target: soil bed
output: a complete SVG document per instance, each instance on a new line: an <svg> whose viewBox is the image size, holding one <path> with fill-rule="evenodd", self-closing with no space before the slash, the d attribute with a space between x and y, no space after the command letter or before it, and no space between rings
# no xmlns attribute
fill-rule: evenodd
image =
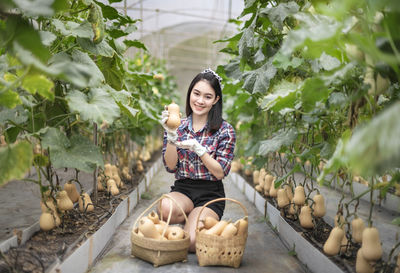
<svg viewBox="0 0 400 273"><path fill-rule="evenodd" d="M78 247L90 235L96 232L107 220L111 216L115 209L132 191L136 189L139 182L144 176L146 172L160 156L161 152L155 152L149 161L143 163L144 171L141 173L133 173L131 181L121 178L125 185L125 188L120 190L120 194L115 197L104 191L98 192L98 203L92 212L81 213L77 207L62 216L62 224L58 227L48 232L38 231L24 244L20 246L12 248L5 253L2 253L0 259L0 273L11 272L30 272L34 273L45 272L51 265L57 261L57 258L62 259L66 257ZM93 193L91 197L93 201Z"/></svg>

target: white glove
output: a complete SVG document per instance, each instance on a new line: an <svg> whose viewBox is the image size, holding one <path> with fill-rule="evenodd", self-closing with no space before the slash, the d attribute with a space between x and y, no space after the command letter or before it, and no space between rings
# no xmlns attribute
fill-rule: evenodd
<svg viewBox="0 0 400 273"><path fill-rule="evenodd" d="M183 149L187 149L194 152L200 157L204 155L207 151L207 149L203 146L195 139L190 139L186 140L178 142L175 143L176 146Z"/></svg>
<svg viewBox="0 0 400 273"><path fill-rule="evenodd" d="M178 136L177 131L176 129L170 129L166 124L167 121L169 117L169 113L166 109L162 111L161 120L161 124L167 133L167 141L174 144L177 140Z"/></svg>

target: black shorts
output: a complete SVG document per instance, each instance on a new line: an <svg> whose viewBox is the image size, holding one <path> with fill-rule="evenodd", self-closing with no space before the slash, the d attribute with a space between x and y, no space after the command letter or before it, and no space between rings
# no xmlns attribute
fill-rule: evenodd
<svg viewBox="0 0 400 273"><path fill-rule="evenodd" d="M191 180L193 179L186 179L176 180L173 186L171 186L171 192L179 192L185 195L193 201L194 207L198 207L202 206L208 202L215 199L220 198L224 198L225 196L224 188L223 184L221 180L216 181L204 180ZM225 206L225 200L213 203L207 206L209 208L215 211L221 220L223 214Z"/></svg>

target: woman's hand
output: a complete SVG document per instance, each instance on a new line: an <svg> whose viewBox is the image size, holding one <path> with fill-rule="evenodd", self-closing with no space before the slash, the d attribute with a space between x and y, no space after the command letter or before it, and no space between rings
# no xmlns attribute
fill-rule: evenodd
<svg viewBox="0 0 400 273"><path fill-rule="evenodd" d="M161 124L167 133L167 141L170 143L175 144L177 140L178 136L177 131L176 129L172 129L167 126L166 123L169 117L169 113L166 108L162 111L161 118Z"/></svg>
<svg viewBox="0 0 400 273"><path fill-rule="evenodd" d="M200 157L204 155L207 151L207 149L203 146L195 139L190 139L186 140L178 142L175 143L176 146L182 149L187 149L194 152Z"/></svg>

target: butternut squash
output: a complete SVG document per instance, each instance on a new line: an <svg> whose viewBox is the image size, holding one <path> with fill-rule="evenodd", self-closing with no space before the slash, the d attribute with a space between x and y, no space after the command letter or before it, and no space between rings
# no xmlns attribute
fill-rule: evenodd
<svg viewBox="0 0 400 273"><path fill-rule="evenodd" d="M348 240L346 236L346 234L344 234L344 235L341 242L340 253L346 253L348 249Z"/></svg>
<svg viewBox="0 0 400 273"><path fill-rule="evenodd" d="M265 196L269 196L269 191L271 187L272 182L274 181L274 177L271 175L270 174L266 174L264 178L264 194Z"/></svg>
<svg viewBox="0 0 400 273"><path fill-rule="evenodd" d="M267 174L266 170L264 169L266 168L261 168L259 174L258 180L258 184L261 184L265 182L265 177Z"/></svg>
<svg viewBox="0 0 400 273"><path fill-rule="evenodd" d="M312 220L312 216L311 214L312 210L311 209L308 205L305 205L301 207L301 210L299 215L300 225L304 228L308 228L306 229L313 228L314 226L314 224Z"/></svg>
<svg viewBox="0 0 400 273"><path fill-rule="evenodd" d="M238 229L233 223L229 223L229 224L225 226L225 227L221 233L221 237L228 238L232 238L237 233ZM236 224L239 225L239 224L240 223Z"/></svg>
<svg viewBox="0 0 400 273"><path fill-rule="evenodd" d="M362 244L361 248L363 257L368 261L370 262L374 262L378 260L382 257L382 248L378 230L374 227L368 227L364 229L362 236Z"/></svg>
<svg viewBox="0 0 400 273"><path fill-rule="evenodd" d="M56 211L56 207L53 200L52 199L48 199L46 202L46 206L45 204L42 200L40 203L41 207L41 211L44 212L46 212L48 208L49 209L52 211Z"/></svg>
<svg viewBox="0 0 400 273"><path fill-rule="evenodd" d="M69 182L65 183L63 188L67 193L70 200L74 203L78 201L79 197L79 193L75 185L72 181L67 181Z"/></svg>
<svg viewBox="0 0 400 273"><path fill-rule="evenodd" d="M151 220L147 217L143 217L139 220L139 224L138 226L139 230L144 236L144 237L156 239L161 240L162 238L161 234L158 232L152 220Z"/></svg>
<svg viewBox="0 0 400 273"><path fill-rule="evenodd" d="M80 196L78 202L79 206L79 210L82 212L84 212L86 208L86 212L90 212L94 210L94 206L88 193L83 193L83 198L82 200L82 196Z"/></svg>
<svg viewBox="0 0 400 273"><path fill-rule="evenodd" d="M57 198L57 203L58 207L61 211L65 211L72 210L73 208L73 204L69 197L68 196L67 192L64 190L63 190L59 192Z"/></svg>
<svg viewBox="0 0 400 273"><path fill-rule="evenodd" d="M375 272L374 268L363 256L361 248L360 248L357 253L356 264L356 272L359 273L373 273Z"/></svg>
<svg viewBox="0 0 400 273"><path fill-rule="evenodd" d="M336 226L343 227L345 223L345 219L343 215L341 213L337 213L339 214L335 215L334 220L334 224L335 228Z"/></svg>
<svg viewBox="0 0 400 273"><path fill-rule="evenodd" d="M152 220L154 224L158 224L160 221L158 214L154 211L152 211L147 217L151 220Z"/></svg>
<svg viewBox="0 0 400 273"><path fill-rule="evenodd" d="M228 221L222 220L221 220L209 229L205 231L205 234L213 235L217 235L219 236L222 232L224 228L228 225Z"/></svg>
<svg viewBox="0 0 400 273"><path fill-rule="evenodd" d="M269 191L269 196L273 198L276 198L277 196L277 189L275 187L275 176L273 180L271 183L271 185Z"/></svg>
<svg viewBox="0 0 400 273"><path fill-rule="evenodd" d="M286 190L281 188L282 189L278 189L277 194L277 200L278 206L279 208L283 208L288 205L289 205L290 201L287 195Z"/></svg>
<svg viewBox="0 0 400 273"><path fill-rule="evenodd" d="M144 170L144 168L141 160L139 160L137 161L136 170L140 173L142 173Z"/></svg>
<svg viewBox="0 0 400 273"><path fill-rule="evenodd" d="M104 187L102 182L102 178L103 177L99 176L97 178L97 190L100 191L104 191ZM79 197L78 198L79 200Z"/></svg>
<svg viewBox="0 0 400 273"><path fill-rule="evenodd" d="M306 200L305 194L304 187L300 185L296 187L295 190L294 196L292 201L297 205L299 206L303 206L305 203L305 198Z"/></svg>
<svg viewBox="0 0 400 273"><path fill-rule="evenodd" d="M288 213L290 215L296 215L298 210L298 206L296 204L292 203L290 203Z"/></svg>
<svg viewBox="0 0 400 273"><path fill-rule="evenodd" d="M325 243L323 247L323 250L326 255L331 256L337 255L340 251L341 245L342 240L345 235L345 233L343 229L339 227L334 227L331 231L328 238Z"/></svg>
<svg viewBox="0 0 400 273"><path fill-rule="evenodd" d="M290 202L291 200L292 202L294 195L293 196L292 186L288 184L285 184L283 188L284 188L287 196Z"/></svg>
<svg viewBox="0 0 400 273"><path fill-rule="evenodd" d="M247 233L248 231L248 216L246 216L236 221L234 225L237 227L237 235L240 236L241 236Z"/></svg>
<svg viewBox="0 0 400 273"><path fill-rule="evenodd" d="M169 227L168 228L168 232L167 239L170 240L179 240L183 239L184 235L184 233L183 229L178 226L171 226Z"/></svg>
<svg viewBox="0 0 400 273"><path fill-rule="evenodd" d="M166 125L171 129L177 129L180 125L181 124L180 113L179 105L178 105L173 102L167 106L167 111L168 109L169 115L167 122L166 120Z"/></svg>
<svg viewBox="0 0 400 273"><path fill-rule="evenodd" d="M120 176L117 174L113 174L112 178L115 182L117 187L120 188L121 188L122 185L121 184L122 182Z"/></svg>
<svg viewBox="0 0 400 273"><path fill-rule="evenodd" d="M313 214L314 216L319 218L323 217L326 213L325 202L324 198L322 194L316 194L313 198L314 202L313 209Z"/></svg>
<svg viewBox="0 0 400 273"><path fill-rule="evenodd" d="M254 185L258 185L259 183L260 171L258 170L254 170L253 173L253 183Z"/></svg>
<svg viewBox="0 0 400 273"><path fill-rule="evenodd" d="M365 227L364 221L360 218L356 217L352 220L351 224L352 232L352 238L354 242L358 243L362 243L362 234Z"/></svg>
<svg viewBox="0 0 400 273"><path fill-rule="evenodd" d="M214 225L218 223L218 220L212 217L208 216L206 217L204 218L206 219L200 220L203 224L204 226L204 228L209 229L213 227Z"/></svg>
<svg viewBox="0 0 400 273"><path fill-rule="evenodd" d="M48 231L54 228L55 228L56 225L52 214L51 214L50 210L47 211L42 213L39 220L40 229L44 231Z"/></svg>
<svg viewBox="0 0 400 273"><path fill-rule="evenodd" d="M263 187L262 186L258 184L258 185L255 186L255 190L261 193L263 193Z"/></svg>

